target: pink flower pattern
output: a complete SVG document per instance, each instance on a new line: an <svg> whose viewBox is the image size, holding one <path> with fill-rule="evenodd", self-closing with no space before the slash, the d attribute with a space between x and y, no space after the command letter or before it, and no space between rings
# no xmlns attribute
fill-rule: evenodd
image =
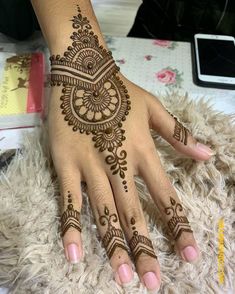
<svg viewBox="0 0 235 294"><path fill-rule="evenodd" d="M153 56L151 55L145 55L144 59L145 57L145 60L149 61L152 60Z"/></svg>
<svg viewBox="0 0 235 294"><path fill-rule="evenodd" d="M165 86L172 88L176 88L176 87L180 88L183 80L182 77L182 73L181 73L176 69L170 68L172 67L168 67L161 70L156 73L155 74L156 79L161 83L165 84Z"/></svg>
<svg viewBox="0 0 235 294"><path fill-rule="evenodd" d="M156 77L158 80L159 81L166 84L171 84L176 82L176 73L173 71L165 69L162 70L157 73L156 72Z"/></svg>
<svg viewBox="0 0 235 294"><path fill-rule="evenodd" d="M170 47L170 46L172 42L167 40L163 40L157 39L153 41L153 45L156 45L162 47Z"/></svg>
<svg viewBox="0 0 235 294"><path fill-rule="evenodd" d="M178 46L177 42L166 40L157 39L153 41L153 45L162 47L173 50L177 47L177 44Z"/></svg>
<svg viewBox="0 0 235 294"><path fill-rule="evenodd" d="M126 61L123 57L123 59L122 59L117 60L115 61L121 65L126 63Z"/></svg>

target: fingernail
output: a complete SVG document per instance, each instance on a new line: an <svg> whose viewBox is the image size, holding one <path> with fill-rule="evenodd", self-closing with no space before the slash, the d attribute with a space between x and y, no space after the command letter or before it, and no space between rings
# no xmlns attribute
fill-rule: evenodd
<svg viewBox="0 0 235 294"><path fill-rule="evenodd" d="M206 153L206 154L211 156L214 155L215 155L215 151L212 150L212 149L205 145L200 143L197 143L196 145L197 149L204 153Z"/></svg>
<svg viewBox="0 0 235 294"><path fill-rule="evenodd" d="M75 264L79 262L80 258L80 256L77 244L73 243L72 243L67 246L68 254L69 259L70 263Z"/></svg>
<svg viewBox="0 0 235 294"><path fill-rule="evenodd" d="M122 264L120 267L119 265L118 272L121 283L128 283L132 280L133 274L133 272L128 264Z"/></svg>
<svg viewBox="0 0 235 294"><path fill-rule="evenodd" d="M157 290L155 291L159 290L160 286L159 280L157 278L155 274L156 273L150 272L148 272L144 274L143 279L146 287L150 290Z"/></svg>
<svg viewBox="0 0 235 294"><path fill-rule="evenodd" d="M194 261L196 258L197 260L198 254L195 248L191 246L188 246L182 250L182 254L185 260L189 262Z"/></svg>

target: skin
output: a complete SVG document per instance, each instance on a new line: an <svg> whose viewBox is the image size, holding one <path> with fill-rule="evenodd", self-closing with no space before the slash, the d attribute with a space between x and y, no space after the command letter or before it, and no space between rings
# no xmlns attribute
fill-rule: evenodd
<svg viewBox="0 0 235 294"><path fill-rule="evenodd" d="M198 148L197 142L192 136L163 106L156 97L134 84L118 72L117 75L126 87L131 100L131 110L123 123L126 138L122 143L122 148L127 152L125 178L127 188L123 189L123 179L113 174L105 160L109 153L106 149L102 153L93 145L92 136L72 131L61 113L61 99L60 101L63 85L52 87L48 114L50 149L57 174L64 203L62 210L64 217L64 225L62 224L62 235L65 254L68 260L67 246L73 242L77 245L81 258L83 254L82 243L82 220L78 219L82 208L81 182L85 182L92 210L95 217L98 229L109 258L117 283L122 284L117 274L119 266L126 263L132 268L133 263L141 281L144 285L143 275L149 272L154 272L159 281L159 286L161 281L160 266L153 249L134 181L134 174L143 177L154 201L170 230L175 241L175 251L185 260L181 250L188 246L193 246L200 256L199 250L192 231L181 208L180 201L162 166L150 133L150 128L155 130L178 151L196 160L208 160L213 153L208 147ZM71 0L33 0L32 3L48 46L52 55L63 54L71 43L70 36L73 31L71 24L72 17L77 14L77 1ZM81 0L79 4L82 15L89 19L93 32L98 36L99 44L107 48L101 33L90 2ZM78 217L72 221L73 225L68 225L69 215L68 209L76 211L71 214ZM109 236L114 234L118 236L115 242ZM180 208L174 216L171 212L176 212L176 208ZM177 217L181 217L182 223L180 223ZM181 227L174 226L175 222ZM124 235L128 243L125 244ZM131 255L127 252L131 250Z"/></svg>

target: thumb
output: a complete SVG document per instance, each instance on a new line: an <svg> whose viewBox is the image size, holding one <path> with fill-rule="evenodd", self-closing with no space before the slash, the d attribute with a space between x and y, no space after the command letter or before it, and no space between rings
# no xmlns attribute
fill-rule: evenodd
<svg viewBox="0 0 235 294"><path fill-rule="evenodd" d="M190 134L189 130L182 125L179 120L167 111L160 101L155 98L154 96L150 95L147 101L148 105L149 115L150 116L149 121L150 127L156 131L179 152L184 154L196 160L207 160L215 153L210 147L199 142Z"/></svg>

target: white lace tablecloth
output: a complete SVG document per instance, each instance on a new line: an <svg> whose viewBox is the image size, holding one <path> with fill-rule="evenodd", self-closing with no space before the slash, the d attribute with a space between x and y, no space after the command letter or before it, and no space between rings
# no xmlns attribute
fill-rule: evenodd
<svg viewBox="0 0 235 294"><path fill-rule="evenodd" d="M216 109L228 113L235 113L235 91L202 87L196 86L193 82L192 71L191 50L190 43L147 39L115 37L106 37L106 41L117 63L120 67L123 74L132 81L152 93L158 95L167 91L177 90L183 93L188 92L192 98L197 99L203 97L210 98ZM49 74L49 52L40 33L35 33L31 39L26 41L16 42L0 34L0 56L1 57L1 51L16 52L20 53L24 52L41 51L45 52L47 63L47 68L46 73ZM0 67L4 66L2 65L3 60L0 58Z"/></svg>
<svg viewBox="0 0 235 294"><path fill-rule="evenodd" d="M109 47L113 52L114 58L119 65L123 74L129 78L132 81L145 89L157 95L170 90L177 90L183 93L188 92L193 99L198 99L202 97L211 98L211 101L216 109L228 113L235 113L235 91L211 88L199 87L193 83L191 48L190 43L184 42L177 42L158 40L154 40L130 38L117 38L107 37L107 42Z"/></svg>

